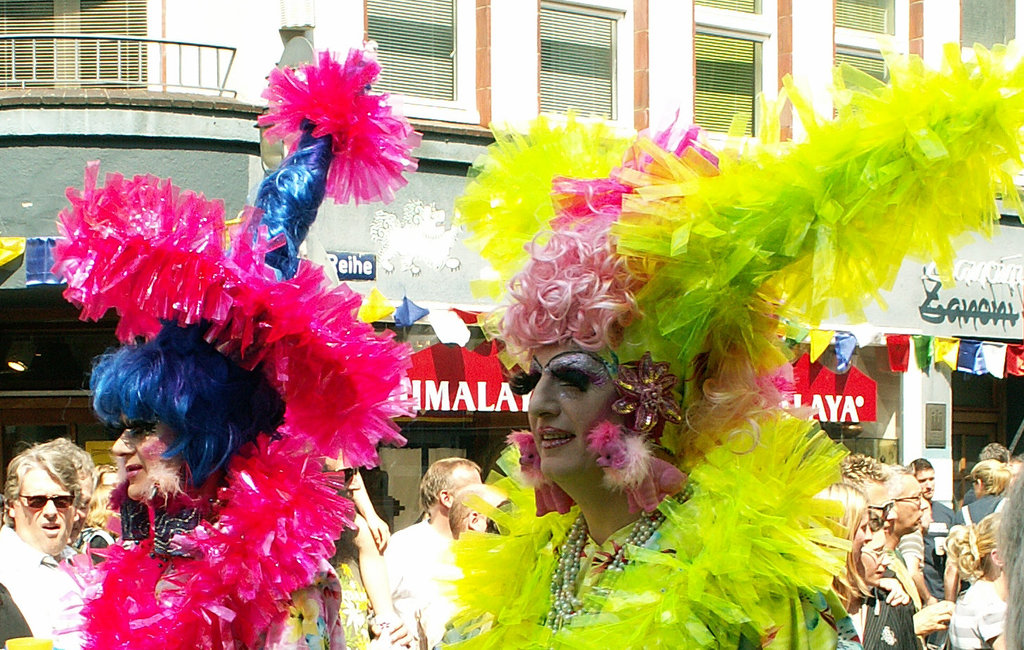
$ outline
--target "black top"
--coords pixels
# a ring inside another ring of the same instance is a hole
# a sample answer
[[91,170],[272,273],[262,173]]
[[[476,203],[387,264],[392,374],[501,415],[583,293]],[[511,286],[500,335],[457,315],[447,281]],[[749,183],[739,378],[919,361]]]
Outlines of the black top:
[[863,636],[863,650],[913,650],[918,647],[913,621],[914,607],[912,603],[897,606],[889,605],[884,601],[886,594],[877,588],[873,597],[869,598],[862,606],[867,608]]
[[929,526],[924,536],[924,556],[923,573],[927,587],[931,595],[941,601],[944,597],[943,577],[946,563],[946,556],[944,551],[940,554],[938,550],[943,549],[949,530],[953,526],[954,514],[950,508],[939,502],[931,502],[933,524]]
[[32,633],[22,614],[6,588],[0,583],[0,645],[5,645],[9,639],[23,637],[31,637]]

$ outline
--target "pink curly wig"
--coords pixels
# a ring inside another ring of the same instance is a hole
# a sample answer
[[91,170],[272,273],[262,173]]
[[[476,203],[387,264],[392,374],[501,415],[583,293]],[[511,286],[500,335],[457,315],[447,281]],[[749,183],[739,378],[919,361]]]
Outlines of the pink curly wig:
[[624,329],[639,315],[635,294],[642,284],[627,271],[624,261],[614,253],[604,232],[554,231],[546,243],[540,244],[536,238],[527,247],[531,258],[523,270],[514,276],[510,284],[511,304],[504,315],[501,327],[501,336],[515,353],[572,341],[585,350],[597,351],[607,347],[616,348],[621,342]]

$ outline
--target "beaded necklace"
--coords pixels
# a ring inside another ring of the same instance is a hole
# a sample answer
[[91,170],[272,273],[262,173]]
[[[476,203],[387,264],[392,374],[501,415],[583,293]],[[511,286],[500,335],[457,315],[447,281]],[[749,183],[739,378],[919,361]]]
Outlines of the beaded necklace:
[[[585,546],[589,531],[584,517],[581,513],[575,521],[562,546],[557,565],[551,579],[550,587],[551,595],[551,606],[544,623],[553,630],[559,630],[579,614],[584,612],[581,599],[577,595],[577,583],[582,567],[582,552]],[[634,524],[633,528],[621,546],[617,548],[606,571],[621,572],[627,563],[625,552],[628,546],[643,547],[665,519],[664,514],[656,510],[651,513],[646,513]]]

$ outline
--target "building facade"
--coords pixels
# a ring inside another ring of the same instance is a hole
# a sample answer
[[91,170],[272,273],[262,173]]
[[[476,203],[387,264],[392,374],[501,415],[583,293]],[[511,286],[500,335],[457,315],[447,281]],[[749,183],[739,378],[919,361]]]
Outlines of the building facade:
[[[457,374],[491,362],[473,315],[494,306],[472,295],[470,284],[490,272],[452,223],[453,205],[471,165],[490,141],[487,124],[521,125],[542,112],[602,116],[626,131],[666,125],[673,119],[701,124],[716,138],[757,135],[761,96],[774,100],[787,74],[811,92],[818,112],[830,113],[829,83],[838,62],[884,81],[883,49],[915,53],[937,66],[945,42],[994,44],[1008,41],[1024,28],[1024,10],[1014,0],[247,0],[0,0],[0,151],[7,173],[0,176],[0,235],[11,249],[0,273],[0,449],[5,464],[21,444],[65,434],[102,455],[107,440],[89,412],[86,382],[91,357],[114,343],[112,322],[80,323],[47,274],[46,256],[66,186],[80,186],[85,162],[99,158],[104,172],[151,173],[224,200],[229,215],[237,212],[282,151],[263,140],[255,124],[268,71],[276,64],[305,61],[313,48],[339,50],[375,41],[384,70],[379,86],[397,96],[423,137],[419,170],[390,206],[325,206],[308,243],[309,255],[365,294],[375,288],[396,306],[406,297],[431,314],[409,327],[382,321],[441,366],[434,377],[420,377],[425,404],[421,419],[403,426],[411,446],[386,452],[377,487],[394,495],[388,507],[400,518],[411,516],[408,495],[427,463],[440,455],[467,454],[486,465],[510,429],[526,425],[522,407],[500,402],[501,377],[473,380]],[[902,463],[924,454],[940,467],[940,497],[952,494],[954,458],[973,454],[977,419],[995,420],[983,436],[1008,443],[1021,419],[1013,380],[995,380],[990,392],[939,368],[913,375],[887,375],[879,345],[865,344],[853,363],[877,384],[875,421],[852,423],[838,412],[830,431],[845,442]],[[917,321],[912,309],[868,314],[876,332],[951,333]],[[935,404],[947,405],[940,447],[925,444],[925,411]],[[1001,259],[1012,253],[1017,230],[1009,223],[990,248],[970,258]],[[919,300],[910,281],[895,291],[890,307]],[[441,339],[475,351],[458,359],[434,349]],[[1019,343],[1020,324],[984,336]],[[783,117],[784,135],[800,138],[801,126],[788,112]],[[442,383],[453,391],[443,409]]]

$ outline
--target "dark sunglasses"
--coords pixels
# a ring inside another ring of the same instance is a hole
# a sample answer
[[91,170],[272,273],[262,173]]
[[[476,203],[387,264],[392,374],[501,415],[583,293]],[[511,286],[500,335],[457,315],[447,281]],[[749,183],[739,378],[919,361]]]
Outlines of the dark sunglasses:
[[18,495],[29,508],[37,510],[45,508],[47,502],[52,501],[55,507],[59,510],[63,510],[71,507],[74,503],[74,495],[59,495],[55,496],[37,495],[27,496],[29,495]]
[[132,421],[115,425],[110,425],[106,428],[109,434],[115,440],[120,439],[124,440],[128,445],[134,446],[150,435],[156,433],[157,422],[143,421]]
[[348,468],[344,468],[340,471],[346,484],[352,481],[357,473],[359,468],[351,467]]

